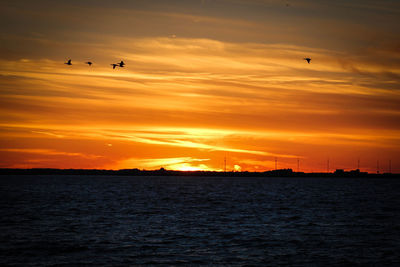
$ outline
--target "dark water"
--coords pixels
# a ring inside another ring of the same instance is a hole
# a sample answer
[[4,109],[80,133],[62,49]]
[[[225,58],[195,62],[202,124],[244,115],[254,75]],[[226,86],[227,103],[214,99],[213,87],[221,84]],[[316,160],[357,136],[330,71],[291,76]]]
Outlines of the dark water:
[[82,265],[135,265],[196,266],[200,265],[249,266],[275,266],[279,265],[298,266],[400,266],[400,180],[378,179],[275,178],[159,177],[38,176],[0,176],[0,265],[38,266],[49,265],[77,266]]

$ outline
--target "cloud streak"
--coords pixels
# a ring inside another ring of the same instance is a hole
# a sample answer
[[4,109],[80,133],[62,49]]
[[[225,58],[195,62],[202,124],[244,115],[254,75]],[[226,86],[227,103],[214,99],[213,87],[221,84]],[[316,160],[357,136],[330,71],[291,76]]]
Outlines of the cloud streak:
[[75,157],[79,157],[89,159],[96,159],[101,157],[102,156],[87,154],[76,152],[70,152],[58,151],[50,149],[40,149],[20,148],[0,148],[0,151],[5,152],[20,153],[33,154],[37,154],[49,156],[62,156]]

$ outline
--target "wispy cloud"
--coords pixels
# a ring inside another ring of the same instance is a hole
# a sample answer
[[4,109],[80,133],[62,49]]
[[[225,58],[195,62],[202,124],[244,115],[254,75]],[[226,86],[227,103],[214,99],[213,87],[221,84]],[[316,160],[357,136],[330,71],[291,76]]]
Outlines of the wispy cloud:
[[92,159],[101,158],[102,156],[97,155],[87,154],[76,152],[72,152],[58,151],[50,149],[44,149],[24,148],[0,148],[0,151],[7,152],[21,153],[32,154],[39,154],[49,156],[62,156],[75,157],[79,157],[88,159]]

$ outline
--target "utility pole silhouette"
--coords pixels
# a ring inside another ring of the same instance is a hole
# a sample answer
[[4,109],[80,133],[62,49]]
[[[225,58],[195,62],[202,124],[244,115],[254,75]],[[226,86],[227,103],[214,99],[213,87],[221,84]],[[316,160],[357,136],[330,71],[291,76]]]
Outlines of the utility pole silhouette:
[[327,171],[329,174],[329,165],[330,161],[329,163],[329,157],[327,160]]
[[299,158],[297,158],[297,172],[299,172]]
[[226,174],[226,155],[224,158],[224,171]]
[[358,170],[360,170],[360,158],[358,158],[357,167]]
[[277,157],[275,157],[275,170],[277,170]]
[[391,160],[389,160],[389,173],[391,173]]
[[377,160],[377,173],[378,175],[380,170],[379,165],[379,160]]

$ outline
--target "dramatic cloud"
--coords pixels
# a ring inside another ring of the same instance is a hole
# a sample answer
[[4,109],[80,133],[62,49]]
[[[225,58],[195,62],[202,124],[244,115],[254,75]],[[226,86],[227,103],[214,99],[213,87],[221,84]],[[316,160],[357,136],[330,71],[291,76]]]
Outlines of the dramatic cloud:
[[[232,170],[264,170],[273,168],[277,157],[280,167],[296,169],[299,158],[302,170],[312,171],[325,170],[325,161],[329,156],[333,167],[351,169],[360,157],[364,170],[374,171],[377,159],[387,163],[391,158],[393,171],[400,168],[395,160],[400,154],[400,73],[399,4],[392,1],[382,1],[378,7],[374,1],[295,1],[288,8],[283,1],[243,1],[239,0],[209,1],[128,1],[96,1],[95,8],[90,1],[3,1],[1,6],[0,99],[0,155],[6,159],[1,167],[24,166],[41,167],[120,168],[159,168],[223,170],[223,158],[228,157],[228,168]],[[126,67],[114,69],[109,65],[124,60]],[[62,64],[71,58],[72,66]],[[305,57],[313,58],[308,65]],[[93,61],[90,68],[85,61]]]

